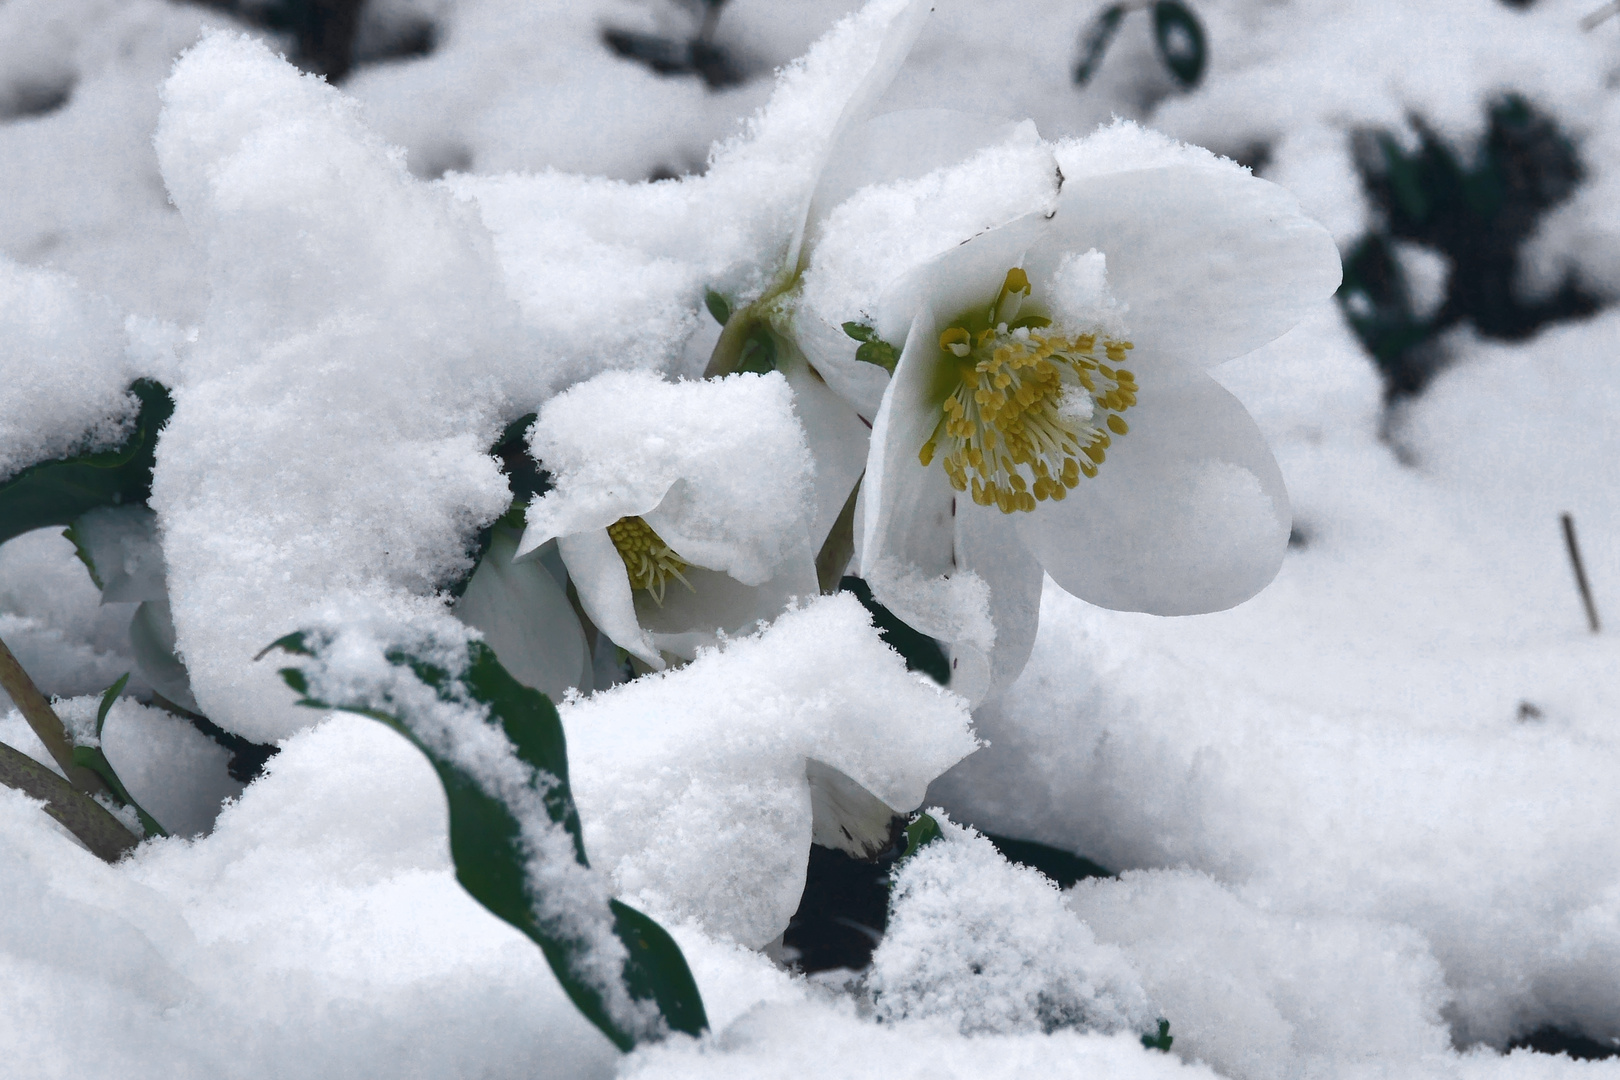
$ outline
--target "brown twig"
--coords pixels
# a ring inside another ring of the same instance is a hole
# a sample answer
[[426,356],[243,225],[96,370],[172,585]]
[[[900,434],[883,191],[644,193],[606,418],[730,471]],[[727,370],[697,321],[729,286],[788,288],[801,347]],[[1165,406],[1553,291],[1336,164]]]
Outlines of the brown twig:
[[72,753],[74,744],[61,720],[4,642],[0,639],[0,686],[15,704],[39,739],[75,788],[89,795],[111,795],[107,785],[92,771],[74,763]]
[[94,854],[111,864],[138,844],[139,839],[106,809],[43,765],[6,744],[0,743],[0,784],[15,788],[46,803],[44,811],[64,826]]
[[1585,609],[1591,631],[1595,634],[1600,632],[1600,623],[1593,599],[1576,537],[1572,515],[1567,512],[1560,515],[1567,549],[1573,566],[1577,584]]

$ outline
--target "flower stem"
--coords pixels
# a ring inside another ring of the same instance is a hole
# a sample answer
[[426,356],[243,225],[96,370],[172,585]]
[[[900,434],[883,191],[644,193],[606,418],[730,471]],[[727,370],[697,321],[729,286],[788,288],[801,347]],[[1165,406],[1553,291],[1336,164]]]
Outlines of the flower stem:
[[1595,634],[1600,633],[1601,627],[1577,541],[1572,515],[1566,511],[1560,516],[1566,545],[1573,567],[1578,589],[1582,599],[1591,632]]
[[44,811],[65,827],[94,854],[110,864],[138,845],[138,839],[106,809],[43,765],[6,744],[0,743],[0,783],[45,802]]
[[41,742],[68,778],[73,787],[88,795],[111,795],[109,788],[95,772],[73,762],[73,742],[61,720],[4,642],[0,639],[0,686],[15,704]]

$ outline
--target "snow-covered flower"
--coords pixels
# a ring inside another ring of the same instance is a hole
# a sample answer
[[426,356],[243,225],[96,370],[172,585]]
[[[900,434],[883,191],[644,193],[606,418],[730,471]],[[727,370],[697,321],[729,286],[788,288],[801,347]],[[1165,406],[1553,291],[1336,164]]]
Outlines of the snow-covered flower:
[[599,631],[655,670],[665,666],[664,653],[687,658],[721,634],[745,631],[782,611],[791,597],[816,593],[815,570],[807,538],[811,508],[811,460],[793,408],[793,394],[781,374],[742,374],[715,380],[670,383],[648,373],[608,372],[577,385],[546,403],[530,433],[530,452],[551,474],[554,487],[527,508],[527,525],[515,557],[535,557],[553,540],[585,614]]
[[1289,193],[1225,161],[1124,124],[1056,149],[1067,179],[1054,214],[1029,214],[935,258],[906,276],[876,305],[874,333],[905,346],[876,416],[866,471],[860,559],[875,595],[908,623],[952,644],[953,687],[974,700],[1017,677],[1033,641],[1043,570],[1068,592],[1104,607],[1173,616],[1219,610],[1250,598],[1276,575],[1292,520],[1280,473],[1252,417],[1203,369],[1252,350],[1291,328],[1310,306],[1330,296],[1340,281],[1339,259],[1327,231],[1303,215]]

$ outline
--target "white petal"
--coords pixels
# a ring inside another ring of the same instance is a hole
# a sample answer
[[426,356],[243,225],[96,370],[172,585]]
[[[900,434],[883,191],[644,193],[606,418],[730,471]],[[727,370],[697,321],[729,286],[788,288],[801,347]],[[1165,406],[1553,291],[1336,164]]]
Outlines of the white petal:
[[[932,8],[920,0],[910,0],[894,14],[883,30],[883,40],[867,61],[868,66],[855,85],[838,118],[817,169],[818,174],[825,169],[844,133],[864,118],[891,84],[914,44]],[[790,244],[785,263],[790,269],[798,264],[813,201],[813,192]]]
[[563,589],[539,560],[514,561],[518,541],[514,530],[496,526],[489,548],[452,611],[463,623],[480,631],[504,667],[517,679],[557,700],[571,687],[591,685],[580,681],[588,665],[586,642],[579,620]]
[[815,465],[815,517],[809,536],[811,550],[819,551],[866,465],[871,431],[851,406],[824,382],[801,357],[780,367],[794,391],[794,406],[805,433]]
[[628,575],[622,558],[604,528],[558,538],[558,550],[575,586],[582,608],[597,628],[617,644],[642,660],[655,670],[660,670],[665,666],[652,639],[641,627],[637,619]]
[[[967,498],[957,503],[955,541],[957,562],[978,575],[989,588],[989,607],[995,638],[988,660],[986,697],[1011,685],[1022,671],[1030,655],[1038,629],[1040,600],[1044,577],[1040,563],[1021,540],[1015,524],[996,508],[979,506]],[[957,689],[953,673],[952,689]]]
[[1197,368],[1151,357],[1131,358],[1140,388],[1138,405],[1125,414],[1130,433],[1115,437],[1096,478],[1084,479],[1062,503],[1042,502],[1034,512],[1013,515],[1022,538],[1056,582],[1067,591],[1101,607],[1166,615],[1191,614],[1225,609],[1248,599],[1272,580],[1282,562],[1292,519],[1280,472],[1257,426],[1237,399]]
[[828,213],[860,189],[869,185],[916,178],[961,161],[983,149],[1034,130],[1032,121],[1016,121],[939,108],[924,108],[885,113],[850,126],[837,141],[822,172],[810,207],[805,244],[812,250]]
[[716,644],[721,634],[734,635],[752,633],[758,623],[772,621],[796,597],[809,599],[818,593],[813,556],[806,542],[801,541],[774,577],[759,585],[746,585],[725,573],[693,566],[684,573],[692,588],[670,580],[660,607],[645,591],[636,592],[634,602],[638,619],[660,649],[691,660],[698,648]]
[[[1026,252],[1048,235],[1051,222],[1038,212],[1017,219],[962,243],[906,275],[887,291],[874,314],[879,336],[898,345],[902,340],[911,345],[908,331],[920,311],[930,307],[945,325],[964,311],[988,306],[996,300],[1008,269],[1025,265]],[[937,327],[933,338],[925,345],[937,349]]]
[[1153,354],[1209,365],[1244,354],[1287,332],[1314,305],[1333,295],[1341,280],[1339,256],[1328,230],[1303,214],[1293,196],[1283,188],[1251,176],[1232,164],[1199,166],[1173,166],[1086,177],[1065,183],[1056,216],[1047,225],[1025,264],[1038,299],[1064,254],[1095,249],[1105,255],[1110,290],[1129,307],[1126,316],[1134,343]]
[[926,307],[918,315],[874,423],[865,476],[863,536],[860,547],[863,578],[877,561],[892,556],[934,575],[951,569],[952,535],[951,507],[955,496],[941,468],[922,468],[918,455],[942,416],[941,407],[948,388],[939,382],[938,324]]
[[874,859],[893,844],[905,820],[897,817],[896,811],[839,770],[813,758],[805,763],[812,810],[812,843],[842,851],[858,859]]

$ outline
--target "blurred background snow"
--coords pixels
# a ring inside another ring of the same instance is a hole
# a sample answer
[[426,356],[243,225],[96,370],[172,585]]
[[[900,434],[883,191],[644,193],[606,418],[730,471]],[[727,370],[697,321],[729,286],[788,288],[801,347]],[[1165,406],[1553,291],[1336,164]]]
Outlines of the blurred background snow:
[[[1294,501],[1295,537],[1277,583],[1238,610],[1171,621],[1101,611],[1048,587],[1034,658],[1017,686],[974,716],[987,743],[930,791],[957,822],[1087,856],[1122,876],[1084,880],[1050,911],[988,861],[960,856],[963,898],[911,915],[875,971],[892,986],[928,986],[929,926],[942,943],[998,939],[984,927],[1026,921],[1018,949],[1061,937],[1173,1020],[1174,1055],[1144,1054],[1132,1038],[970,1023],[993,1003],[968,993],[920,1020],[874,1027],[828,977],[792,978],[758,955],[678,926],[720,1039],[643,1051],[624,1062],[570,1008],[530,946],[459,892],[449,875],[441,800],[427,766],[380,728],[347,718],[296,736],[201,841],[162,841],[119,868],[68,860],[47,822],[11,792],[0,791],[0,960],[7,989],[0,1041],[28,1075],[226,1076],[951,1075],[1477,1076],[1620,1075],[1620,1060],[1582,1065],[1510,1045],[1611,1053],[1620,1037],[1620,647],[1586,627],[1558,519],[1573,514],[1599,614],[1620,627],[1620,373],[1620,16],[1586,26],[1601,0],[1434,0],[1421,4],[1310,0],[1192,0],[1208,45],[1198,84],[1181,86],[1156,58],[1149,11],[1133,10],[1084,86],[1074,79],[1083,39],[1104,5],[1084,0],[943,0],[883,106],[940,106],[1034,120],[1046,138],[1083,134],[1118,114],[1227,155],[1286,187],[1334,233],[1347,267],[1338,301],[1275,343],[1216,372],[1270,437]],[[207,27],[240,27],[340,87],[416,178],[562,170],[637,182],[691,174],[767,100],[775,72],[854,6],[841,0],[732,0],[717,8],[668,0],[0,0],[0,375],[51,402],[35,427],[0,428],[0,458],[48,438],[46,424],[108,416],[126,380],[125,348],[161,353],[210,311],[207,264],[166,190],[153,140],[171,63]],[[131,666],[127,610],[101,605],[68,541],[43,529],[0,548],[0,633],[50,694],[95,694]],[[140,800],[164,806],[164,762],[207,760],[216,745],[131,702],[108,719],[108,751]],[[243,790],[225,776],[169,815],[204,832],[221,797]],[[1056,976],[1038,963],[1008,1001]],[[14,715],[2,741],[35,751]]]

